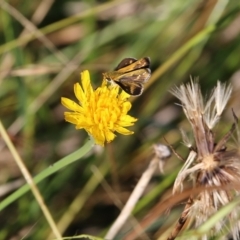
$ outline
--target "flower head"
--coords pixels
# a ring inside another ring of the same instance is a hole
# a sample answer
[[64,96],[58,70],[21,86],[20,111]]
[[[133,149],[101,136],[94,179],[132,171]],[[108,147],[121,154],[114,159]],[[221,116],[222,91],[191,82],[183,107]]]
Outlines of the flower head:
[[76,129],[85,129],[94,139],[97,144],[103,146],[105,142],[110,142],[114,139],[116,135],[114,133],[115,131],[124,135],[129,135],[134,133],[125,128],[131,126],[138,120],[127,114],[131,107],[131,103],[128,101],[129,95],[123,91],[119,94],[119,88],[117,85],[113,86],[112,85],[108,86],[106,81],[103,81],[102,85],[95,90],[94,91],[92,87],[90,81],[90,76],[88,71],[83,71],[81,74],[81,80],[82,86],[77,82],[74,86],[74,91],[75,95],[79,102],[79,104],[67,98],[61,98],[62,104],[73,112],[66,112],[64,113],[66,121],[76,125]]
[[[229,99],[232,89],[224,84],[218,82],[216,87],[207,101],[204,100],[200,90],[200,86],[197,82],[191,81],[190,84],[182,85],[172,90],[172,92],[181,102],[185,114],[192,127],[194,141],[192,144],[185,134],[183,134],[184,142],[192,149],[183,167],[177,176],[174,187],[174,192],[181,190],[185,179],[190,175],[194,187],[208,187],[213,188],[201,191],[197,196],[191,196],[192,202],[185,210],[184,221],[188,218],[190,222],[195,222],[195,226],[200,226],[223,206],[227,204],[236,197],[240,195],[239,188],[234,187],[240,182],[240,156],[237,148],[227,149],[226,145],[229,139],[237,127],[237,120],[234,114],[235,122],[230,130],[220,141],[216,141],[213,129],[220,119],[222,113]],[[240,224],[239,218],[240,216],[240,205],[215,225],[211,232],[201,238],[206,240],[209,235],[216,235],[223,229],[229,227],[231,233],[234,240],[239,240]]]

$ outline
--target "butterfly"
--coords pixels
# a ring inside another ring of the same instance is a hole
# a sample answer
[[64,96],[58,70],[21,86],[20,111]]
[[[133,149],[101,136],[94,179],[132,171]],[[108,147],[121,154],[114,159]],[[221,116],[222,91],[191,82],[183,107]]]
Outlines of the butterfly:
[[115,69],[114,71],[103,73],[104,78],[108,81],[112,81],[119,85],[124,91],[130,95],[134,96],[138,96],[142,94],[144,87],[143,89],[143,84],[147,82],[151,75],[150,64],[150,59],[149,57],[145,57],[138,60],[134,58],[126,58],[121,61]]

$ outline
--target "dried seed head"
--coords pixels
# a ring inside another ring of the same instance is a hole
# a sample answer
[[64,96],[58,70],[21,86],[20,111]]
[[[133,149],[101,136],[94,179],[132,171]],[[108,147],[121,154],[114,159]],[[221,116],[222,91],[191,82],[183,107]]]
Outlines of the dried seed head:
[[158,143],[160,144],[154,144],[153,148],[155,153],[155,155],[159,161],[159,166],[160,172],[163,172],[163,167],[166,159],[170,157],[171,155],[171,150],[166,145],[162,144]]
[[205,117],[205,121],[209,129],[213,129],[213,128],[217,123],[218,122],[225,107],[229,99],[232,92],[232,87],[230,86],[226,86],[226,84],[221,84],[218,80],[217,85],[218,86],[214,89],[211,97],[207,103],[204,110],[205,114],[204,115]]
[[[176,87],[171,91],[181,102],[185,114],[191,125],[196,146],[195,151],[191,151],[185,163],[177,177],[174,186],[174,192],[181,190],[185,179],[190,175],[193,182],[193,186],[198,187],[217,187],[213,190],[204,190],[195,197],[192,204],[188,209],[188,217],[195,222],[195,225],[198,226],[205,222],[209,217],[240,194],[239,189],[235,187],[240,181],[240,157],[238,149],[227,150],[226,144],[233,133],[236,129],[237,125],[235,121],[230,130],[218,143],[215,142],[214,135],[212,131],[213,127],[217,124],[232,92],[232,88],[218,82],[211,95],[205,104],[202,96],[199,85],[196,81],[191,80],[189,84],[183,85]],[[212,235],[217,234],[220,229],[227,224],[230,226],[231,232],[234,240],[240,239],[239,235],[240,229],[240,205],[239,208],[235,209],[224,219],[216,224],[213,229]],[[186,134],[182,134],[184,143],[189,147],[192,143],[186,138]],[[201,239],[208,239],[206,235]],[[219,190],[219,186],[225,187]]]
[[154,147],[153,145],[155,153],[158,158],[163,160],[170,157],[171,156],[171,152],[169,148],[169,147],[166,146],[166,145],[158,143],[159,144],[154,144]]

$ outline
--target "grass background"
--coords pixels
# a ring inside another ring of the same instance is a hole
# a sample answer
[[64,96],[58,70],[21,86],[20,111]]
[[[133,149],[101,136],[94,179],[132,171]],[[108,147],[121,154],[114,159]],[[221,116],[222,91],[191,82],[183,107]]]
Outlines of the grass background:
[[[0,0],[0,113],[1,119],[24,162],[33,176],[82,146],[88,137],[84,131],[76,131],[74,127],[63,120],[64,109],[59,102],[62,96],[74,99],[73,84],[79,80],[79,74],[82,70],[89,69],[94,87],[98,87],[102,80],[102,73],[111,70],[125,57],[141,58],[148,55],[151,59],[152,77],[146,85],[144,93],[139,97],[133,99],[133,106],[129,114],[139,119],[133,128],[135,134],[131,136],[119,136],[104,148],[96,147],[81,159],[44,180],[38,185],[42,195],[56,222],[63,216],[71,220],[64,225],[64,236],[72,236],[83,233],[102,237],[121,211],[116,205],[117,200],[125,203],[142,173],[151,159],[152,145],[156,143],[166,143],[164,137],[180,155],[186,158],[188,151],[181,142],[180,128],[191,131],[180,107],[174,104],[177,100],[168,91],[175,85],[189,81],[189,76],[198,77],[204,94],[209,94],[217,80],[233,84],[234,90],[230,102],[221,122],[216,130],[216,135],[221,136],[229,129],[233,120],[231,107],[239,117],[240,65],[240,5],[238,1],[211,0],[207,1],[190,0],[160,1],[155,0],[79,1],[69,1],[65,0],[51,1],[6,1]],[[0,212],[0,239],[47,239],[50,233],[50,229],[42,213],[31,192],[28,192]],[[183,164],[173,155],[166,163],[164,174],[156,173],[135,212],[134,217],[140,222],[157,207],[160,202],[171,194],[174,177]],[[23,178],[9,151],[1,140],[0,169],[1,201],[18,188]],[[164,235],[177,219],[183,206],[180,204],[169,213],[162,214],[146,227],[147,236],[138,239],[164,239]],[[105,181],[100,181],[97,169],[104,162],[108,167],[101,170]],[[122,239],[132,228],[129,223],[119,235],[117,239]],[[74,214],[69,210],[69,206],[75,202],[78,209]],[[87,183],[91,187],[83,192]],[[88,182],[95,175],[93,182]]]

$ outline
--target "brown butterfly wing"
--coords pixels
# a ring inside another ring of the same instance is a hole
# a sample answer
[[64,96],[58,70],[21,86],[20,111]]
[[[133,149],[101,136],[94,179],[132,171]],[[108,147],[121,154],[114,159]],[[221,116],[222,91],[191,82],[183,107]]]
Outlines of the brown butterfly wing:
[[117,82],[114,83],[118,84],[121,87],[123,91],[124,91],[130,95],[135,96],[141,95],[143,91],[143,86],[142,84],[138,82],[134,82],[130,84],[128,81],[121,81]]
[[122,82],[128,82],[130,83],[137,82],[142,84],[147,82],[151,75],[151,70],[148,68],[144,68],[142,69],[138,69],[121,75],[121,78],[117,81]]
[[141,69],[135,70],[131,72],[123,74],[119,80],[117,81],[115,81],[121,88],[129,94],[132,95],[136,96],[141,94],[143,90],[143,83],[145,83],[149,79],[151,74],[151,70],[147,68],[148,69],[143,68],[145,69]]
[[133,58],[126,58],[122,60],[114,70],[115,70],[115,71],[130,65],[135,62],[138,61],[137,59]]
[[140,59],[136,62],[135,61],[134,67],[135,65],[134,69],[136,69],[149,68],[150,66],[150,59],[149,57],[145,57]]
[[111,80],[115,82],[117,84],[126,92],[131,95],[136,96],[141,94],[143,90],[143,83],[147,82],[151,75],[150,64],[150,59],[149,57],[145,57],[138,60],[134,58],[126,58],[121,61],[115,69],[115,71],[106,73],[103,74],[106,79],[110,81]]
[[115,70],[116,71],[123,73],[125,73],[133,71],[138,69],[149,68],[150,66],[150,59],[149,57],[145,57],[138,60],[137,60],[134,58],[127,58],[122,60]]

